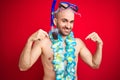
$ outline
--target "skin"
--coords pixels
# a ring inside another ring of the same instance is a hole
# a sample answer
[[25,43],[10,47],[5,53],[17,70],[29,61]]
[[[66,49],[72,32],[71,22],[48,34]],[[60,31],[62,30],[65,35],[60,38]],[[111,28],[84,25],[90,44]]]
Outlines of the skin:
[[[19,62],[19,67],[21,71],[25,71],[32,67],[32,66],[37,60],[41,55],[41,60],[43,65],[44,71],[44,75],[43,80],[55,80],[55,73],[53,69],[53,64],[51,63],[53,59],[53,52],[51,48],[52,43],[51,42],[50,40],[47,32],[41,29],[34,33],[29,37],[25,46],[21,54]],[[90,39],[95,42],[97,43],[97,47],[94,55],[92,55],[92,54],[85,45],[83,41],[80,39],[75,37],[77,44],[75,47],[76,51],[75,52],[76,59],[75,60],[77,64],[78,60],[78,55],[80,56],[83,61],[91,67],[95,69],[98,69],[100,65],[102,58],[102,47],[103,43],[101,39],[96,32],[93,32],[89,34],[85,39]],[[72,10],[70,9],[66,9],[62,11],[61,11],[56,15],[58,16],[54,19],[54,23],[58,28],[59,30],[62,35],[62,36],[65,40],[66,37],[71,31],[73,27],[74,19],[74,14]],[[76,72],[77,73],[77,65],[75,68]],[[76,80],[77,80],[77,75],[78,74],[74,74],[76,75]],[[64,45],[65,47],[65,42]]]

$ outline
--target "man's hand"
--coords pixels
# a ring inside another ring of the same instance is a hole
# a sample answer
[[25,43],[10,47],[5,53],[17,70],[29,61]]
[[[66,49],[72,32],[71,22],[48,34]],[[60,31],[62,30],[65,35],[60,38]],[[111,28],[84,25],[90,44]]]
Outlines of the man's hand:
[[91,33],[84,39],[88,40],[86,39],[91,39],[93,41],[98,43],[98,45],[103,45],[103,41],[102,40],[96,32],[93,32]]
[[29,39],[31,41],[42,40],[47,37],[49,37],[46,31],[45,31],[41,29],[39,29],[39,30],[32,34]]

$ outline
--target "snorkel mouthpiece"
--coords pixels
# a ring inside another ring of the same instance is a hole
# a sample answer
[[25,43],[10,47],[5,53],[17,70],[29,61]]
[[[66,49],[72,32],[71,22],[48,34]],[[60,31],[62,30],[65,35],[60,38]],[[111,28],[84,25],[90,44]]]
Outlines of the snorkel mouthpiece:
[[52,35],[55,40],[59,39],[58,38],[58,30],[59,29],[56,28],[52,29]]

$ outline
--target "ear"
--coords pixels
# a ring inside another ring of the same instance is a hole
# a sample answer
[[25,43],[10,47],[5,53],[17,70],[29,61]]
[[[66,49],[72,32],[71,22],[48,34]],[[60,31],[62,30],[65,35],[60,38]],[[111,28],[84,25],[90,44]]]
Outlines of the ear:
[[57,24],[57,18],[54,18],[53,20],[55,27]]

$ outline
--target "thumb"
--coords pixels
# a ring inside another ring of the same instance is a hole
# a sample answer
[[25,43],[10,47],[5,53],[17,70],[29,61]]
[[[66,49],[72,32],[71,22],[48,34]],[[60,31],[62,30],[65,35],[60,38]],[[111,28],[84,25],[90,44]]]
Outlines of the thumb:
[[85,40],[89,39],[89,34],[85,39]]

